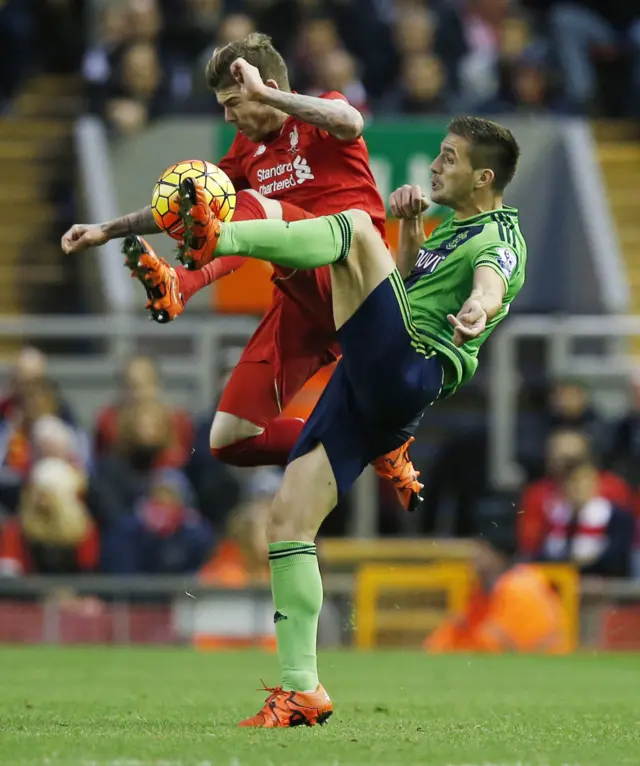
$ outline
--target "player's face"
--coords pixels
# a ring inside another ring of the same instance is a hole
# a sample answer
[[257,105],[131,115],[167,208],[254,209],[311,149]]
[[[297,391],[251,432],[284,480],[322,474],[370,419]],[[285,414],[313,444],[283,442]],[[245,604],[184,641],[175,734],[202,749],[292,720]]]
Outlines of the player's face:
[[235,126],[238,131],[254,142],[259,142],[272,131],[273,114],[274,110],[270,107],[247,99],[238,86],[216,92],[217,100],[224,109],[225,121]]
[[440,153],[431,166],[432,175],[431,188],[431,200],[436,203],[456,208],[473,194],[476,181],[476,172],[472,167],[469,155],[469,145],[467,139],[449,133],[441,145]]

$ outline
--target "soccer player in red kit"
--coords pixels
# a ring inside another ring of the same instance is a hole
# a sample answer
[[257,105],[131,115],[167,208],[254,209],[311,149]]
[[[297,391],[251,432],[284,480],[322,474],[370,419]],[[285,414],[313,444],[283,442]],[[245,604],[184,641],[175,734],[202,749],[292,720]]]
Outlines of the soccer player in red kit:
[[[363,117],[336,91],[317,98],[291,92],[286,64],[266,35],[254,34],[215,50],[207,68],[207,80],[224,109],[225,119],[239,130],[227,155],[219,163],[238,191],[234,221],[278,216],[289,222],[357,207],[367,212],[384,239],[386,212],[371,171],[367,147],[362,137]],[[223,461],[237,466],[284,465],[304,423],[298,419],[279,417],[290,400],[320,368],[335,361],[340,354],[333,319],[329,268],[301,271],[274,266],[272,303],[245,349],[224,390],[211,428],[210,445],[213,454]],[[124,244],[140,257],[129,260],[133,274],[145,285],[149,299],[147,305],[155,318],[167,321],[181,314],[190,296],[215,280],[241,267],[245,259],[240,256],[224,257],[206,264],[191,260],[187,267],[170,267],[139,235],[158,231],[150,208],[98,226],[74,226],[61,240],[65,252],[76,252],[116,237],[127,237]],[[419,501],[420,483],[404,446],[374,463],[378,475],[393,481],[404,508],[413,509]],[[248,98],[242,83],[242,71],[258,74],[263,85],[259,98]]]

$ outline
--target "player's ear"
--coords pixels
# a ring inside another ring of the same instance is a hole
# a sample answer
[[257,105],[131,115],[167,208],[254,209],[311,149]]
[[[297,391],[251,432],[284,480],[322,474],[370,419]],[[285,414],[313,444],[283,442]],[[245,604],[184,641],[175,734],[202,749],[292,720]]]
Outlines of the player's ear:
[[278,83],[273,79],[268,79],[265,81],[265,85],[276,90],[280,90]]
[[495,174],[493,170],[489,168],[488,168],[477,171],[476,180],[476,188],[483,188],[489,186],[493,181],[495,177]]

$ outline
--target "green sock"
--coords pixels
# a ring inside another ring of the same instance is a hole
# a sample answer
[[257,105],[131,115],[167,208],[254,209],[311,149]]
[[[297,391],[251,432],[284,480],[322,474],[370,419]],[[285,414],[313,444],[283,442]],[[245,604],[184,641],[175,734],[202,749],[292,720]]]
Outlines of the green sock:
[[269,555],[272,590],[275,609],[274,617],[283,689],[297,691],[315,691],[318,685],[317,660],[317,627],[323,599],[322,582],[317,559],[315,544],[302,542],[278,542],[269,544]]
[[347,212],[340,214],[288,223],[280,220],[268,220],[244,221],[222,225],[216,252],[219,256],[240,254],[286,267],[300,269],[311,269],[341,261],[349,254],[353,232],[353,220]]

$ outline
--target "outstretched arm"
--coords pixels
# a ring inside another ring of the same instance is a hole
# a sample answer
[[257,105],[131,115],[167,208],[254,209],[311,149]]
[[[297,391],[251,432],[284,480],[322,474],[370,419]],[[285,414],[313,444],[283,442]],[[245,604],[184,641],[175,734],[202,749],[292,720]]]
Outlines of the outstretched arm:
[[487,323],[493,319],[500,309],[506,290],[505,280],[491,266],[480,266],[475,269],[473,287],[471,294],[465,302],[457,316],[448,315],[448,320],[454,328],[453,342],[458,346],[462,346],[468,341],[480,335],[485,330]]
[[265,104],[293,116],[307,123],[326,131],[340,140],[350,141],[359,138],[362,133],[364,121],[360,112],[344,101],[320,98],[287,92],[271,88],[263,82],[257,68],[249,64],[246,60],[239,58],[231,66],[231,72],[243,91],[250,100]]
[[101,224],[76,224],[64,234],[61,240],[61,246],[63,251],[68,254],[81,252],[91,247],[101,246],[112,239],[124,237],[130,234],[137,234],[141,235],[157,233],[160,231],[153,216],[151,205],[140,210]]
[[142,209],[113,220],[100,224],[100,227],[110,239],[119,238],[132,234],[144,235],[158,233],[161,231],[154,218],[151,205]]

